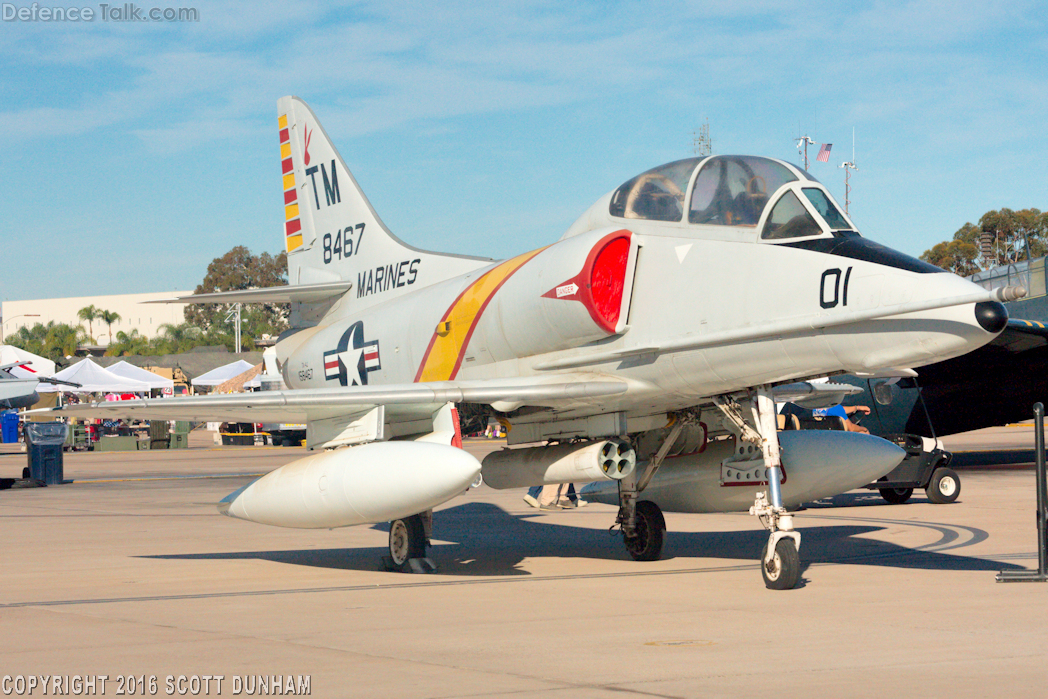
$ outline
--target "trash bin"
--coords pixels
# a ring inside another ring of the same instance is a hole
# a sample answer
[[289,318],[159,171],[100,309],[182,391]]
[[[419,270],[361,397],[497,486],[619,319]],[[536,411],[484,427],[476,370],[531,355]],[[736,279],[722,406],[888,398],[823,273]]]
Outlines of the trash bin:
[[24,429],[28,458],[28,465],[31,478],[42,481],[49,485],[62,484],[64,475],[63,448],[67,434],[67,426],[60,422],[26,422]]
[[19,416],[17,411],[4,411],[0,417],[0,432],[2,432],[2,443],[16,443],[18,440],[18,434]]

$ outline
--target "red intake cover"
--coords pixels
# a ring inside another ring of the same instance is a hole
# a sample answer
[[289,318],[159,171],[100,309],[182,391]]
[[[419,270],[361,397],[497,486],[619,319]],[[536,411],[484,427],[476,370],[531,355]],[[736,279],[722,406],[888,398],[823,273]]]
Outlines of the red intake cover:
[[621,230],[605,236],[591,249],[581,271],[574,277],[564,282],[542,295],[546,298],[577,301],[583,304],[596,324],[607,333],[613,334],[619,321],[630,247],[631,231]]

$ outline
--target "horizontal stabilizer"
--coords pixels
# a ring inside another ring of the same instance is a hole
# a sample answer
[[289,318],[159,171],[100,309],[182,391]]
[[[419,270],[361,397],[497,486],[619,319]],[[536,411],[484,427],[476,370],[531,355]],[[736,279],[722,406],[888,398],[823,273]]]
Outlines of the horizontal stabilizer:
[[352,283],[348,281],[306,285],[271,287],[191,295],[148,301],[143,303],[181,303],[186,304],[229,303],[286,303],[291,302],[318,303],[341,296],[352,288]]

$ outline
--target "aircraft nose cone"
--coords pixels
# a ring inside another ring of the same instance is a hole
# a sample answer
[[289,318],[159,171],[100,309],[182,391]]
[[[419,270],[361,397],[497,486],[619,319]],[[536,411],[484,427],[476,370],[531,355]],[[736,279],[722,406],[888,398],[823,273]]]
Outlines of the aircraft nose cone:
[[1008,320],[1008,313],[1006,308],[1002,303],[994,301],[976,303],[975,309],[975,315],[978,322],[981,327],[988,332],[993,333],[999,333],[1006,327]]

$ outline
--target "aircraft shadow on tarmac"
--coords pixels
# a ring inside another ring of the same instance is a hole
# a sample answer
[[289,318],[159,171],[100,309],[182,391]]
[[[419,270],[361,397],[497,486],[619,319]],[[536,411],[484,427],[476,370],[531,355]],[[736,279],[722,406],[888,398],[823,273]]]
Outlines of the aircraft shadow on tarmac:
[[[468,503],[434,513],[434,539],[440,542],[430,549],[430,556],[438,566],[437,575],[507,576],[532,574],[521,567],[525,558],[569,558],[623,560],[629,559],[620,537],[601,530],[555,523],[556,514],[514,515],[490,503]],[[937,547],[953,550],[978,543],[990,537],[985,531],[956,525],[925,523],[892,519],[883,526],[874,521],[843,524],[825,524],[825,518],[816,516],[802,531],[801,561],[804,568],[816,563],[856,564],[927,570],[989,571],[1022,568],[1012,564],[927,549]],[[663,559],[700,564],[715,570],[722,567],[707,559],[721,559],[754,566],[768,535],[758,528],[736,531],[688,532],[672,531],[674,515],[670,514]],[[144,556],[163,560],[256,560],[341,570],[377,570],[386,547],[269,551],[242,551]],[[899,525],[927,528],[930,534],[920,548],[909,548],[868,536]],[[639,574],[650,564],[637,563]],[[833,518],[847,521],[846,514]],[[375,525],[375,529],[389,529],[384,525]]]

